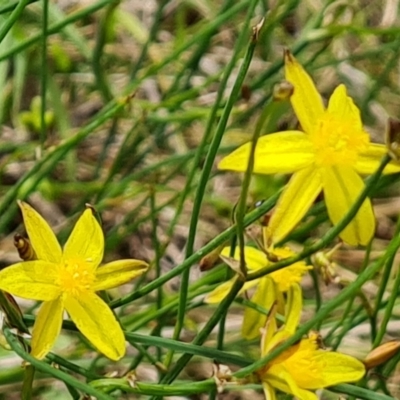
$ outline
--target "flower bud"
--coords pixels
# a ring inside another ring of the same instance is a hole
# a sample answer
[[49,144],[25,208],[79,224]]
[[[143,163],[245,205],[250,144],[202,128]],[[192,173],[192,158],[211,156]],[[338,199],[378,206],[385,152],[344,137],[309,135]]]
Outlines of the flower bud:
[[392,340],[381,345],[371,351],[365,358],[364,363],[367,369],[371,369],[384,363],[390,359],[399,351],[400,347],[400,340]]

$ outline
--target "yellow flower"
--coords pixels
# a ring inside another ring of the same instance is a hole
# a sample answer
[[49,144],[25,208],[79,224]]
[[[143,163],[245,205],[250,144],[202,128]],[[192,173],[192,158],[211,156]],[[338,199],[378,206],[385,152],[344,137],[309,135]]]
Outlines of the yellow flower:
[[[387,151],[385,146],[371,143],[368,133],[363,129],[359,110],[348,96],[344,85],[339,85],[333,93],[326,109],[316,88],[310,77],[292,55],[288,51],[285,56],[285,77],[295,88],[290,100],[304,132],[297,130],[273,133],[259,138],[255,152],[254,173],[264,174],[285,173],[294,173],[277,204],[269,225],[272,243],[276,243],[287,235],[303,217],[318,195],[323,190],[330,220],[335,224],[345,215],[364,187],[364,183],[359,174],[371,174],[376,170],[382,157]],[[339,236],[350,245],[367,244],[373,236],[375,228],[375,220],[370,200],[366,199],[360,208],[356,216]],[[246,171],[251,144],[247,143],[223,159],[218,167],[225,170]],[[385,168],[385,173],[400,172],[400,166],[392,163]]]
[[[294,395],[298,400],[316,400],[319,398],[311,391],[342,383],[356,382],[364,376],[365,372],[364,364],[353,357],[336,352],[320,349],[319,334],[312,333],[309,337],[290,347],[256,373],[262,383],[267,400],[276,400],[276,390]],[[297,325],[285,326],[281,330],[277,331],[274,315],[270,315],[261,342],[261,353],[263,357],[294,333]],[[291,310],[292,315],[289,319],[298,322],[299,316],[295,316],[299,310]]]
[[116,360],[125,355],[125,340],[123,332],[113,313],[108,306],[95,292],[119,286],[144,273],[149,268],[145,262],[137,260],[121,260],[112,262],[98,268],[103,258],[104,246],[104,236],[100,226],[90,209],[85,210],[77,222],[63,249],[61,247],[48,224],[32,207],[25,203],[19,202],[28,235],[37,259],[33,261],[24,261],[10,266],[0,271],[0,289],[20,297],[44,302],[39,311],[33,328],[31,345],[32,349],[31,354],[40,360],[50,351],[61,329],[64,308],[82,334],[101,352],[111,359]]
[[[284,313],[285,305],[284,295],[286,292],[290,304],[294,303],[300,311],[302,307],[302,298],[301,289],[299,284],[303,276],[311,267],[301,261],[293,264],[287,267],[271,273],[261,278],[246,282],[243,286],[239,294],[243,293],[252,287],[257,286],[256,290],[251,299],[252,302],[267,310],[269,310],[275,302],[278,302],[279,311]],[[253,339],[260,335],[260,329],[265,326],[267,316],[250,307],[246,307],[242,327],[242,335],[247,339]],[[268,259],[266,253],[253,247],[245,246],[245,255],[246,265],[249,271],[253,272],[272,264]],[[210,304],[219,303],[229,292],[236,278],[232,279],[220,285],[206,296],[204,301]],[[295,254],[288,248],[278,248],[273,250],[272,254],[279,259],[289,258]],[[224,260],[229,263],[230,248],[227,247],[222,250],[221,255]],[[240,260],[240,251],[237,247],[233,256],[234,260]]]

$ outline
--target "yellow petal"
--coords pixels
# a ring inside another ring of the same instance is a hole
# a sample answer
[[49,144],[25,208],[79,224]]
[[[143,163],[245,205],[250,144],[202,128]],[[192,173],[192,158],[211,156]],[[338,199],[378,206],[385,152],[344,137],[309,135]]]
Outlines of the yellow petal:
[[318,398],[314,393],[304,389],[298,385],[291,375],[288,373],[282,365],[272,365],[263,379],[263,381],[266,381],[275,388],[285,393],[291,394],[295,396],[299,400],[317,400]]
[[100,267],[96,271],[96,281],[93,287],[93,291],[105,290],[119,286],[128,282],[144,273],[148,270],[149,265],[143,261],[132,259],[120,260],[112,262]]
[[285,316],[286,314],[285,330],[292,334],[296,331],[300,321],[302,310],[302,292],[301,288],[299,284],[294,284],[289,288],[287,299]]
[[[379,144],[370,144],[366,150],[359,154],[356,163],[354,167],[357,172],[364,175],[368,175],[374,173],[377,169],[384,155],[387,154],[387,150],[386,146]],[[383,173],[388,174],[400,172],[400,165],[393,162],[390,162],[385,168]]]
[[88,292],[78,298],[74,298],[71,296],[65,296],[65,307],[72,320],[83,335],[102,353],[112,360],[119,360],[125,353],[125,338],[122,330],[113,313],[104,301],[93,292]]
[[[253,247],[249,246],[245,246],[244,250],[245,254],[245,259],[247,268],[252,271],[255,271],[265,267],[270,263],[267,258],[266,253]],[[231,253],[231,247],[226,247],[221,251],[221,255],[225,257],[229,257]],[[240,260],[240,248],[237,246],[235,249],[233,257],[236,260]]]
[[57,263],[61,262],[62,251],[57,239],[49,225],[31,206],[24,202],[20,201],[18,203],[23,215],[24,224],[32,246],[36,254],[37,259]]
[[76,258],[83,259],[95,269],[102,261],[104,249],[104,234],[99,224],[93,215],[93,211],[88,207],[83,213],[78,220],[64,247],[64,259],[72,259]]
[[[208,304],[214,304],[219,303],[227,296],[231,289],[237,277],[233,277],[233,278],[221,284],[208,294],[204,297],[204,302]],[[256,279],[248,282],[245,282],[238,294],[240,294],[254,286],[258,284],[258,279]]]
[[266,400],[277,400],[275,389],[267,382],[263,380],[262,384]]
[[[333,224],[337,224],[349,210],[365,186],[363,181],[353,168],[344,166],[334,166],[323,170],[323,185],[328,213]],[[375,228],[375,219],[370,200],[366,199],[360,208],[356,216],[344,230],[340,233],[340,237],[347,243],[355,246],[359,244],[364,245],[368,244],[374,234]]]
[[346,87],[341,83],[334,91],[330,98],[328,106],[328,112],[332,115],[338,120],[345,122],[351,122],[353,127],[353,131],[359,131],[363,130],[363,128],[359,109],[354,103],[351,97],[347,96]]
[[31,355],[39,359],[44,358],[53,346],[61,330],[63,315],[63,303],[61,295],[60,297],[52,301],[44,302],[40,308],[33,328],[31,346],[32,348]]
[[291,98],[291,102],[301,126],[306,133],[312,132],[318,125],[318,119],[324,114],[324,108],[321,97],[316,88],[311,78],[290,52],[286,52],[285,57],[285,77],[294,87],[294,92]]
[[300,221],[309,209],[321,190],[322,186],[319,171],[312,167],[294,173],[284,190],[280,198],[272,215],[269,225],[269,230],[272,242],[275,243],[283,239]]
[[[250,340],[259,337],[261,328],[265,326],[267,318],[267,315],[262,314],[258,311],[250,307],[246,307],[242,327],[242,336],[246,339]],[[269,311],[273,304],[276,298],[275,293],[275,285],[270,277],[267,276],[260,279],[256,290],[251,299],[251,301]]]
[[49,262],[38,260],[30,261],[18,263],[11,266],[7,267],[0,271],[0,289],[17,296],[28,299],[42,301],[48,301],[56,299],[60,294],[60,288],[56,284],[57,275],[56,274],[58,266]]
[[[307,381],[301,382],[301,386],[308,389],[317,389],[342,383],[349,383],[359,381],[365,374],[365,368],[364,364],[355,358],[344,354],[322,350],[318,350],[318,354],[313,357],[313,361],[321,367],[318,370],[319,376]],[[299,374],[299,378],[301,376],[305,377],[305,375]]]
[[[304,133],[300,131],[288,131],[270,134],[263,136],[258,140],[254,155],[255,157],[253,172],[261,174],[287,173],[291,173],[308,166],[314,161],[315,155],[314,150],[310,141]],[[218,168],[224,170],[229,170],[241,172],[246,171],[250,152],[251,144],[246,143],[224,158],[219,163]]]

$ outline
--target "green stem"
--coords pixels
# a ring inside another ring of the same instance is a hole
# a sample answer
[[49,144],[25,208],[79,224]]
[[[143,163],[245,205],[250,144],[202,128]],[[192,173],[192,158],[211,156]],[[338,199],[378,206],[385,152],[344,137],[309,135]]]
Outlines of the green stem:
[[[180,275],[184,270],[199,262],[201,258],[229,240],[236,231],[236,225],[234,225],[223,232],[198,251],[188,258],[182,263],[153,281],[134,292],[110,303],[111,308],[120,307],[146,295],[176,276]],[[248,214],[245,219],[245,226],[248,226],[258,220],[261,216],[266,214],[274,205],[279,195],[279,192],[270,198],[257,208]]]
[[76,388],[89,395],[91,395],[100,400],[113,400],[113,398],[107,395],[100,392],[89,385],[82,382],[66,373],[59,370],[49,365],[43,361],[39,360],[32,356],[24,350],[22,346],[19,342],[16,336],[11,332],[9,328],[5,327],[3,331],[5,337],[7,341],[13,350],[23,359],[28,362],[39,371],[48,374],[53,377],[62,381]]
[[47,94],[47,76],[48,72],[47,55],[47,38],[48,18],[49,0],[43,0],[42,21],[41,53],[41,97],[40,120],[40,141],[42,149],[43,150],[47,132],[46,118]]
[[[398,296],[398,292],[400,285],[400,273],[397,272],[394,284],[391,290],[390,297],[389,297],[387,306],[385,308],[383,319],[380,324],[380,326],[376,336],[373,342],[373,348],[377,347],[382,341],[386,332],[387,326],[392,315],[393,309]],[[387,260],[386,264],[391,271],[395,258],[395,253]],[[396,236],[400,234],[400,224],[399,223],[395,235]],[[375,308],[376,313],[377,308]]]
[[[195,197],[194,201],[186,247],[186,260],[193,254],[194,244],[201,207],[205,191],[218,149],[220,145],[232,108],[238,96],[249,67],[253,55],[256,42],[252,40],[249,45],[242,65],[223,112],[207,154]],[[173,336],[175,339],[178,338],[182,329],[186,310],[187,298],[187,294],[189,282],[190,268],[187,268],[182,272],[180,290],[180,302],[178,310],[178,314]],[[247,34],[247,28],[258,0],[252,0],[247,16],[244,28],[236,46],[235,53],[236,56],[232,57],[230,64],[225,75],[224,79],[227,80],[237,59],[238,53]],[[170,364],[173,354],[171,351],[166,358],[166,365]],[[197,159],[202,153],[202,147],[198,153]],[[209,124],[212,124],[213,120],[209,119]],[[207,142],[203,141],[203,148]]]
[[[201,346],[218,323],[220,319],[220,315],[227,309],[234,300],[236,296],[242,287],[244,282],[240,280],[236,280],[231,289],[229,293],[220,304],[214,313],[208,321],[202,330],[198,333],[196,337],[192,342],[193,345]],[[174,367],[165,375],[161,381],[161,383],[170,383],[175,380],[178,375],[185,367],[192,357],[192,354],[185,353],[178,359]],[[217,350],[213,349],[213,353]]]
[[21,393],[21,399],[24,400],[30,400],[32,397],[32,387],[34,379],[35,371],[35,367],[31,365],[27,365],[25,368],[24,375],[23,383]]
[[[72,14],[63,20],[48,27],[47,32],[47,36],[55,34],[60,32],[64,28],[73,23],[102,8],[114,0],[101,0],[96,3],[80,10]],[[34,44],[40,41],[42,34],[41,33],[32,35],[29,39],[25,40],[19,44],[1,54],[0,55],[0,62],[5,60],[10,57],[24,50]],[[19,4],[25,3],[27,4],[30,2],[25,0]]]
[[[30,2],[30,0],[22,0],[17,3],[17,4],[15,8],[11,14],[6,20],[2,27],[0,29],[0,44],[13,26],[26,7]],[[0,14],[1,12],[3,10],[0,10]]]

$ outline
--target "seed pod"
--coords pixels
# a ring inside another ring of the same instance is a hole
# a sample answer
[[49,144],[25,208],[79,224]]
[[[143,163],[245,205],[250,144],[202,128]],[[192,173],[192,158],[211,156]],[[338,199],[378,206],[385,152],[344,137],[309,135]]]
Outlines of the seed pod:
[[367,369],[371,369],[384,363],[390,359],[399,351],[400,347],[400,340],[393,340],[379,346],[371,351],[365,358],[364,363]]

